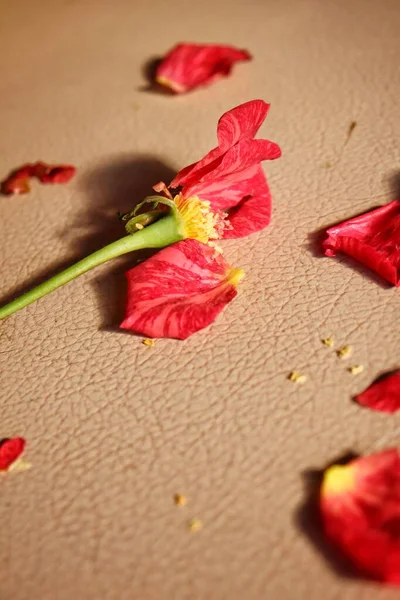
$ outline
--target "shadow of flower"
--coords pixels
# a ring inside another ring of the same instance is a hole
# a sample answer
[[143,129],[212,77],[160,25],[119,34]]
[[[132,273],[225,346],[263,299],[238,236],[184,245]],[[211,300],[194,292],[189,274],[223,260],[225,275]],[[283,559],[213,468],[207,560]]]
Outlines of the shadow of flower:
[[[126,212],[132,209],[148,195],[152,195],[152,186],[162,180],[168,183],[175,176],[175,171],[158,158],[150,156],[117,155],[105,161],[86,173],[82,173],[81,182],[87,200],[73,222],[59,234],[67,241],[71,251],[65,261],[50,264],[45,271],[37,274],[1,299],[0,305],[5,304],[48,279],[91,253],[125,235],[124,224],[118,219],[117,212]],[[118,259],[116,267],[110,273],[95,280],[95,287],[98,298],[104,326],[114,325],[120,320],[125,294],[125,278],[123,274],[125,270],[147,256],[151,255],[154,251],[145,251],[124,256]]]

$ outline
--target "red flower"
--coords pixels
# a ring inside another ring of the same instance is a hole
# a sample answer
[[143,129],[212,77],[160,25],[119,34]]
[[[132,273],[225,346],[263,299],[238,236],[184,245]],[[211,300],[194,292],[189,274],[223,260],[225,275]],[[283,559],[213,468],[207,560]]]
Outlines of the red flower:
[[396,372],[389,373],[379,378],[360,394],[354,398],[361,405],[380,412],[393,413],[397,412],[400,408],[400,371],[394,371]]
[[[182,197],[188,199],[196,197],[210,202],[213,212],[224,211],[228,213],[227,221],[228,225],[224,231],[223,238],[242,237],[266,227],[270,221],[271,213],[271,194],[260,163],[265,160],[271,160],[280,157],[281,151],[278,145],[267,140],[253,138],[266,117],[270,106],[261,100],[254,100],[243,104],[227,112],[220,118],[217,130],[218,146],[212,150],[201,160],[181,170],[172,181],[169,187],[173,189],[179,187]],[[153,187],[158,191],[165,189],[165,183]]]
[[354,459],[345,465],[334,465],[325,471],[320,494],[320,507],[325,533],[329,540],[343,552],[360,572],[374,579],[400,585],[400,458],[397,450],[392,449],[363,458]]
[[168,88],[176,93],[183,93],[203,85],[208,84],[230,74],[233,64],[237,62],[251,60],[251,55],[245,50],[241,50],[230,46],[190,44],[182,43],[177,45],[166,55],[157,68],[156,75],[156,82]]
[[335,256],[337,251],[343,251],[372,269],[396,286],[400,286],[400,202],[394,201],[384,206],[349,220],[343,222],[327,230],[328,237],[323,243],[326,256]]
[[235,269],[229,266],[218,251],[193,239],[186,239],[164,249],[134,268],[127,272],[128,288],[128,299],[125,319],[120,326],[124,329],[128,329],[147,337],[163,337],[185,339],[192,334],[210,324],[230,301],[237,295],[236,286],[245,273],[240,269]]
[[66,183],[75,175],[76,168],[70,165],[50,165],[42,162],[38,162],[33,164],[26,164],[11,173],[9,177],[1,183],[1,192],[6,195],[19,194],[27,194],[30,190],[29,179],[35,177],[43,183]]
[[18,438],[5,439],[0,442],[0,471],[8,471],[15,462],[22,454],[24,450],[26,442],[23,438],[17,437]]

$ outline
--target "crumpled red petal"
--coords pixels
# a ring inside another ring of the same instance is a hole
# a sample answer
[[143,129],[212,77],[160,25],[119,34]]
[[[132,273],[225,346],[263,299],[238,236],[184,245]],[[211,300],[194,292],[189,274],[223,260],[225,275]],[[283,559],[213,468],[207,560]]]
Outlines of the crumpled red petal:
[[388,413],[394,413],[400,410],[400,369],[380,377],[365,390],[355,397],[356,402],[362,406],[369,408],[376,411]]
[[242,270],[230,267],[219,252],[209,246],[192,239],[186,239],[162,250],[134,268],[127,272],[128,292],[126,315],[120,327],[148,337],[159,337],[185,339],[194,333],[211,324],[222,310],[237,294],[236,286],[243,274]]
[[335,256],[336,252],[341,251],[346,253],[372,269],[395,286],[400,286],[400,202],[394,201],[384,206],[343,222],[327,230],[328,237],[323,243],[326,256]]
[[231,46],[217,45],[208,45],[185,43],[180,43],[170,50],[158,66],[156,72],[156,81],[176,93],[184,93],[201,86],[209,84],[221,78],[230,74],[233,66],[236,62],[251,60],[251,55],[246,51]]
[[33,176],[37,177],[42,183],[54,183],[59,184],[66,183],[74,176],[76,172],[76,168],[71,165],[51,165],[43,162],[39,162],[34,165]]
[[0,442],[0,471],[7,471],[12,465],[22,454],[24,450],[26,443],[24,439],[20,437],[5,439]]
[[8,178],[1,183],[1,192],[6,195],[21,194],[25,194],[30,191],[29,178],[36,177],[42,183],[53,183],[57,184],[66,183],[76,174],[76,168],[71,165],[51,165],[40,161],[32,164],[27,163],[10,174]]
[[379,453],[353,460],[345,465],[334,465],[325,471],[320,493],[320,510],[325,533],[327,537],[351,562],[362,575],[393,584],[400,585],[400,457],[397,449],[390,449]]

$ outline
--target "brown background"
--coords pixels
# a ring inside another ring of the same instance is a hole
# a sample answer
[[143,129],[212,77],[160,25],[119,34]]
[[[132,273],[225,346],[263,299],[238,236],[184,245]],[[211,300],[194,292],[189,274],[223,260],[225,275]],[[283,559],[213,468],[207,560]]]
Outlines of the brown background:
[[[399,292],[345,260],[317,259],[313,231],[395,198],[399,170],[400,0],[238,0],[234,2],[164,0],[16,0],[2,3],[0,47],[0,162],[2,175],[24,162],[39,159],[77,164],[79,173],[69,186],[35,186],[29,197],[1,198],[1,293],[3,298],[120,235],[114,216],[150,191],[151,185],[198,158],[215,145],[216,120],[226,109],[259,96],[273,105],[261,134],[282,144],[283,158],[266,166],[274,198],[273,224],[261,234],[224,244],[228,260],[248,272],[239,296],[212,327],[183,342],[160,340],[152,350],[142,345],[139,338],[116,331],[124,296],[123,261],[98,269],[1,324],[1,436],[23,435],[28,441],[26,458],[34,464],[30,471],[4,477],[0,483],[0,600],[256,600],[267,599],[389,600],[399,593],[346,577],[327,561],[301,507],[305,497],[303,472],[320,467],[348,450],[367,453],[399,442],[399,419],[358,409],[349,399],[382,371],[399,365]],[[232,78],[187,96],[172,98],[145,92],[144,64],[180,40],[233,43],[254,52],[254,62],[237,66]],[[327,334],[354,347],[353,357],[345,364],[319,342]],[[285,380],[293,368],[308,374],[308,382],[300,387]],[[186,523],[194,516],[204,521],[202,532],[190,534]],[[363,363],[366,371],[356,378],[345,371],[348,364]],[[188,495],[186,508],[173,506],[175,491]],[[359,123],[345,147],[347,129],[352,119]]]

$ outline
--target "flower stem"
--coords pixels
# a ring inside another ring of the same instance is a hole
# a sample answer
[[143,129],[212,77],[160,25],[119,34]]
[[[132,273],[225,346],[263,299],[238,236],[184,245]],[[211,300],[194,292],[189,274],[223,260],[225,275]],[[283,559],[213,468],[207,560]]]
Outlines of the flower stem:
[[183,235],[177,229],[176,220],[172,215],[168,215],[150,226],[115,241],[74,264],[41,284],[0,308],[0,321],[46,295],[97,266],[117,257],[130,252],[146,248],[161,248],[183,239]]

